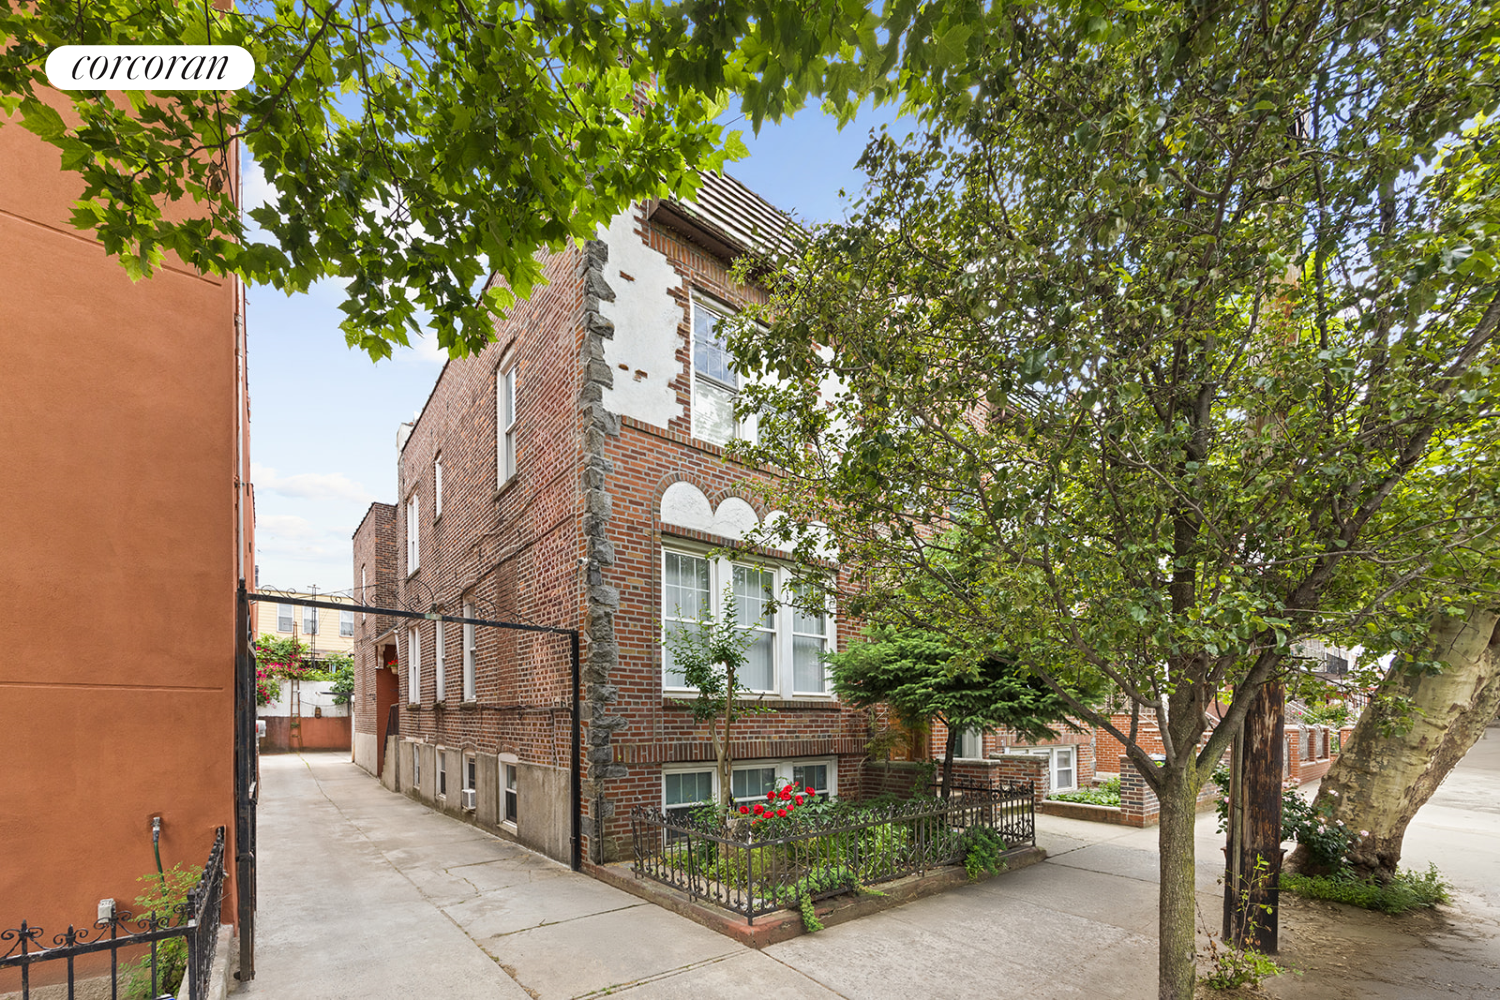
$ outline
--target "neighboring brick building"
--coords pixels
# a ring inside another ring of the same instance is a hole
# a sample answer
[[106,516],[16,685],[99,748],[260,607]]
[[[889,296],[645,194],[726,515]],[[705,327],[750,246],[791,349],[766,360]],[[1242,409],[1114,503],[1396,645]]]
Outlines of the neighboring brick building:
[[[754,240],[786,225],[782,216],[733,180],[708,176],[697,204],[652,203],[620,216],[598,240],[552,254],[543,261],[547,282],[496,327],[496,341],[477,355],[448,363],[400,450],[398,504],[374,507],[355,537],[355,580],[382,545],[394,547],[397,606],[578,629],[583,633],[584,761],[582,806],[585,857],[608,861],[628,851],[629,811],[639,805],[677,806],[707,798],[716,784],[709,734],[680,706],[661,642],[665,625],[720,611],[726,587],[735,589],[743,621],[758,620],[767,595],[785,596],[792,578],[790,562],[773,552],[716,559],[710,550],[739,543],[765,516],[744,483],[763,474],[725,461],[722,444],[754,428],[736,426],[731,409],[738,381],[716,332],[717,320],[759,295],[728,280],[728,262]],[[399,736],[395,758],[377,764],[387,784],[559,857],[566,857],[569,832],[570,707],[568,643],[565,637],[402,619],[358,635],[355,759],[370,768],[373,743],[385,746],[381,689],[397,676],[379,666],[397,652]],[[744,719],[733,747],[735,795],[761,795],[769,782],[792,778],[844,794],[858,792],[868,713],[841,705],[827,687],[819,654],[840,640],[833,615],[805,615],[783,603],[760,627],[746,679],[772,711]]]
[[[394,667],[397,657],[394,639],[395,617],[357,612],[355,623],[355,690],[352,705],[353,724],[352,755],[355,763],[379,775],[384,765],[386,730],[390,708],[395,704],[398,685]],[[396,554],[395,505],[373,502],[353,535],[355,603],[368,606],[391,607],[395,605]]]
[[[1081,722],[1079,730],[1071,730],[1061,723],[1051,727],[1058,733],[1057,738],[1038,741],[1025,738],[1008,729],[978,731],[974,730],[961,733],[954,753],[955,761],[972,762],[1019,755],[1042,758],[1045,763],[1040,772],[1042,794],[1069,791],[1091,787],[1095,776],[1095,733]],[[941,761],[945,753],[948,729],[941,721],[935,720],[930,729],[928,750],[932,759]],[[967,768],[965,775],[974,769]]]

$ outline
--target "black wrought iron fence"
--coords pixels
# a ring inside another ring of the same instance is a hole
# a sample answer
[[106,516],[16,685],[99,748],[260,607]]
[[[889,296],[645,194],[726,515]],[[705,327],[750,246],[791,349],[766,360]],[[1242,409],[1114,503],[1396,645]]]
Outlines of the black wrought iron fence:
[[[131,991],[151,998],[172,997],[172,989],[192,1000],[202,1000],[208,993],[220,921],[224,871],[224,827],[219,828],[203,874],[182,905],[172,912],[150,912],[138,917],[122,909],[81,929],[70,925],[65,932],[52,935],[50,947],[43,947],[45,930],[22,921],[19,927],[0,931],[0,946],[10,945],[0,959],[0,990],[5,989],[3,975],[7,969],[19,968],[20,1000],[31,1000],[32,967],[41,963],[64,962],[67,1000],[75,1000],[77,964],[79,957],[109,952],[109,996],[114,1000]],[[162,943],[181,938],[186,946],[186,968],[180,983],[170,982]],[[142,957],[121,963],[120,954],[143,951]],[[90,982],[91,995],[97,995],[100,987]],[[99,974],[85,971],[89,981]]]
[[973,829],[993,830],[1011,847],[1035,842],[1033,787],[1026,785],[956,789],[948,801],[919,800],[861,809],[800,825],[791,833],[761,839],[748,821],[728,830],[716,821],[668,814],[657,808],[636,808],[631,815],[635,874],[743,916],[753,925],[754,917],[799,904],[805,896],[814,900],[963,861]]

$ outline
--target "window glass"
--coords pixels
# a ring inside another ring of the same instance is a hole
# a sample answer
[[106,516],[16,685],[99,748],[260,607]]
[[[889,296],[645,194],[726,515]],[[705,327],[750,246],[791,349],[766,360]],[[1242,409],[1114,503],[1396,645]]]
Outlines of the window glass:
[[408,658],[409,702],[415,704],[420,702],[421,649],[420,634],[417,628],[410,628],[408,634]]
[[447,772],[445,754],[441,749],[436,753],[437,764],[436,768],[437,782],[437,794],[441,796],[446,795],[447,788],[446,779]]
[[772,614],[774,587],[774,572],[736,564],[733,571],[733,584],[740,627],[754,632],[754,642],[746,652],[747,660],[741,682],[752,691],[769,691],[775,688],[775,629]]
[[434,519],[441,517],[443,496],[443,470],[441,457],[437,457],[434,462]]
[[727,339],[721,328],[724,314],[698,300],[693,303],[694,325],[694,364],[695,374],[715,381],[731,389],[738,388],[738,380],[733,365],[733,358],[727,347]]
[[776,766],[739,769],[732,771],[732,795],[738,801],[762,798],[776,787],[777,771]]
[[1076,786],[1075,753],[1074,748],[1068,748],[1057,748],[1053,753],[1053,761],[1054,769],[1052,786],[1054,791],[1060,791],[1072,789]]
[[514,368],[497,376],[497,477],[499,486],[505,484],[516,472],[515,440],[516,436],[516,372]]
[[736,394],[717,385],[700,380],[694,387],[693,408],[693,436],[718,445],[726,445],[735,435],[734,403]]
[[703,804],[712,802],[714,798],[713,787],[713,771],[706,770],[691,772],[667,772],[663,775],[664,811],[669,817],[685,818],[696,808]]
[[[702,619],[710,610],[709,564],[707,559],[679,553],[666,552],[664,561],[664,614],[666,635],[671,635]],[[664,647],[665,684],[670,687],[682,687],[686,684],[683,675],[672,665],[670,648]]]
[[821,794],[828,794],[828,767],[825,763],[815,765],[796,765],[793,769],[793,780],[804,788],[810,788]]
[[502,769],[504,789],[504,820],[515,823],[518,815],[517,768],[515,764],[505,764]]
[[343,637],[352,637],[354,634],[354,613],[351,611],[340,611],[340,635]]
[[290,633],[293,629],[294,618],[293,606],[281,604],[277,606],[277,631]]
[[416,571],[419,567],[419,497],[415,494],[408,500],[407,522],[406,526],[407,534],[407,570],[408,574]]
[[[463,692],[462,697],[464,701],[476,701],[476,662],[477,656],[476,641],[476,626],[467,623],[462,626],[463,658]],[[461,617],[470,618],[476,617],[474,604],[464,603]]]
[[981,758],[983,754],[982,730],[973,729],[960,732],[955,749],[955,756],[962,758]]
[[[823,657],[827,647],[827,614],[821,611],[811,613],[794,604],[792,609],[794,674],[793,685],[795,691],[805,693],[826,693],[826,681]],[[806,587],[795,587],[794,594],[800,600],[805,600],[807,595]]]

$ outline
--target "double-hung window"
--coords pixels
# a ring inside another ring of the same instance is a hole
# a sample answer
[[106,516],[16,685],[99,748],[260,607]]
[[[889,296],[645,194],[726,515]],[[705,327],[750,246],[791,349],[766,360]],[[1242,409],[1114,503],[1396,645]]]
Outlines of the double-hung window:
[[277,632],[288,633],[293,632],[294,624],[294,613],[292,605],[280,604],[277,607]]
[[[742,762],[733,768],[731,774],[731,794],[736,803],[745,804],[764,801],[768,793],[795,782],[803,789],[811,789],[819,795],[835,795],[837,791],[831,781],[836,779],[836,767],[831,759],[822,759]],[[663,811],[670,817],[683,818],[700,806],[717,801],[717,774],[710,765],[673,766],[663,771]]]
[[[363,605],[370,605],[370,596],[367,591],[367,568],[361,565],[361,579],[359,603]],[[367,612],[361,611],[361,621],[367,620]]]
[[340,611],[340,637],[351,637],[355,635],[354,614],[352,611]]
[[[466,622],[462,627],[462,682],[463,686],[462,701],[471,702],[476,701],[476,662],[477,658],[475,625]],[[462,613],[464,618],[473,618],[475,614],[474,604],[464,603]]]
[[516,473],[516,369],[513,367],[506,371],[497,373],[496,384],[497,444],[497,487],[505,485]]
[[503,800],[503,818],[506,822],[514,824],[518,818],[518,765],[513,763],[503,763],[501,767]]
[[318,634],[318,609],[304,606],[302,627],[303,633],[307,635],[314,635]]
[[692,412],[692,436],[723,446],[738,434],[734,408],[739,389],[739,380],[722,326],[728,311],[710,305],[696,296],[692,301],[692,371],[691,390]]
[[412,764],[413,786],[420,789],[420,776],[421,772],[420,763],[420,752],[421,744],[416,743],[412,743]]
[[955,758],[977,759],[983,757],[983,732],[979,728],[960,731],[957,735],[955,750]]
[[419,628],[413,627],[408,630],[408,661],[409,703],[418,704],[421,700],[421,646]]
[[443,499],[443,470],[441,454],[434,461],[434,520],[441,518]]
[[[823,659],[830,643],[830,614],[797,606],[808,602],[794,590],[789,571],[778,568],[746,564],[687,551],[665,549],[662,566],[662,613],[664,640],[711,619],[722,622],[733,609],[738,626],[747,633],[746,660],[737,678],[749,693],[822,696],[828,695]],[[686,678],[673,661],[670,646],[663,646],[663,684],[666,689],[687,690]]]
[[793,692],[822,695],[827,693],[824,656],[828,650],[829,617],[825,609],[816,607],[812,596],[804,586],[793,587],[793,602],[790,609],[791,619],[793,659]]
[[1050,785],[1050,791],[1054,792],[1075,790],[1077,786],[1076,757],[1076,747],[1070,745],[1050,746],[1052,747],[1011,748],[1011,753],[1045,757],[1048,761]]
[[441,797],[447,795],[447,779],[446,752],[440,747],[436,750],[436,769],[437,789],[436,794]]
[[411,574],[417,571],[419,567],[419,551],[420,511],[419,496],[414,492],[407,502],[407,573]]

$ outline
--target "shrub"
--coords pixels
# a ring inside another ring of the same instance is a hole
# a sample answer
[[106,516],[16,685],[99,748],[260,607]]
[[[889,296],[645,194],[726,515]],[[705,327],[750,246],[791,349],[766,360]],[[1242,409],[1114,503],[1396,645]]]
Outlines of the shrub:
[[1306,898],[1327,900],[1391,914],[1400,914],[1413,909],[1428,908],[1450,900],[1449,886],[1433,864],[1424,874],[1400,869],[1390,882],[1383,884],[1372,878],[1363,878],[1347,869],[1326,876],[1282,875],[1279,886]]
[[1120,784],[1118,776],[1107,780],[1094,788],[1075,791],[1049,794],[1048,799],[1113,807],[1120,807]]
[[[123,967],[121,972],[129,978],[124,994],[125,1000],[149,1000],[153,997],[176,990],[186,973],[188,956],[186,939],[182,937],[174,937],[158,942],[156,962],[156,992],[152,993],[151,957],[149,952],[136,961]],[[200,881],[202,870],[199,866],[183,867],[178,864],[163,872],[140,876],[136,881],[146,883],[148,889],[136,898],[136,914],[143,917],[154,913],[159,925],[164,927],[179,922],[180,908],[186,901],[189,893]]]
[[994,874],[1004,869],[1005,864],[1001,857],[1007,848],[1007,844],[997,832],[991,829],[980,827],[974,827],[965,832],[964,866],[970,880],[977,880],[981,873]]

